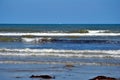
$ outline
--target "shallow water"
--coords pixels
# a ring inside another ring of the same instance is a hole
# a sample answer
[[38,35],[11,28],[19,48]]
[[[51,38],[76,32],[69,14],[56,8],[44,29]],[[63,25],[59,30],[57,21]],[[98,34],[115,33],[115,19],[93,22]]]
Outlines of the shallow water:
[[[55,76],[55,79],[52,80],[73,80],[75,79],[88,80],[99,75],[103,75],[119,78],[120,70],[119,72],[120,67],[116,66],[93,66],[77,65],[73,65],[76,67],[68,68],[64,66],[66,65],[62,64],[57,65],[55,64],[3,64],[1,65],[0,63],[0,74],[2,77],[0,79],[3,80],[19,80],[17,79],[24,80],[31,80],[31,78],[28,78],[32,75],[46,75],[44,74],[48,75]],[[15,78],[18,77],[20,78]],[[37,78],[36,80],[38,80]],[[10,67],[7,67],[8,66]]]

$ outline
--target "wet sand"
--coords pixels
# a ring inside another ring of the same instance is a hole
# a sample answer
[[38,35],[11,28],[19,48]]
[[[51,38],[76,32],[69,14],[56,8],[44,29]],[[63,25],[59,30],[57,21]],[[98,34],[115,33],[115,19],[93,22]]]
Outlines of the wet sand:
[[102,75],[107,76],[118,78],[120,78],[119,73],[120,75],[120,66],[107,66],[91,65],[83,65],[71,64],[73,65],[65,64],[23,64],[19,63],[21,64],[5,63],[1,63],[0,66],[0,80],[42,80],[38,78],[39,79],[31,79],[30,76],[33,75],[48,75],[55,76],[55,79],[52,80],[88,80],[94,77]]

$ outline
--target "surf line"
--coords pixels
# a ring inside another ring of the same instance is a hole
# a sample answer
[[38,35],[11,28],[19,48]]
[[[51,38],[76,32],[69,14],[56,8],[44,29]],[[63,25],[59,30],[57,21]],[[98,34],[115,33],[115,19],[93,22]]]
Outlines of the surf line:
[[120,36],[120,33],[0,33],[0,36],[23,36],[30,35],[34,36],[47,37],[62,37],[67,36],[65,37],[70,36]]

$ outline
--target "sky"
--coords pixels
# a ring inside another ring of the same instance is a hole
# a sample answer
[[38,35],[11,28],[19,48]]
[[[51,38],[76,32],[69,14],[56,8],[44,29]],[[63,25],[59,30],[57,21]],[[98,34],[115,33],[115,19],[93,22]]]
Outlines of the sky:
[[0,24],[21,24],[120,24],[120,0],[0,0]]

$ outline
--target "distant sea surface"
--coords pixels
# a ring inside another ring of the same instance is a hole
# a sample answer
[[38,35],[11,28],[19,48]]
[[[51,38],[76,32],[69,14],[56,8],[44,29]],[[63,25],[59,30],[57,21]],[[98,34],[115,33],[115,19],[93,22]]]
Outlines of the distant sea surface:
[[55,32],[65,32],[78,30],[82,29],[93,30],[108,30],[120,32],[120,24],[0,24],[0,31],[3,32],[50,32],[48,31]]

